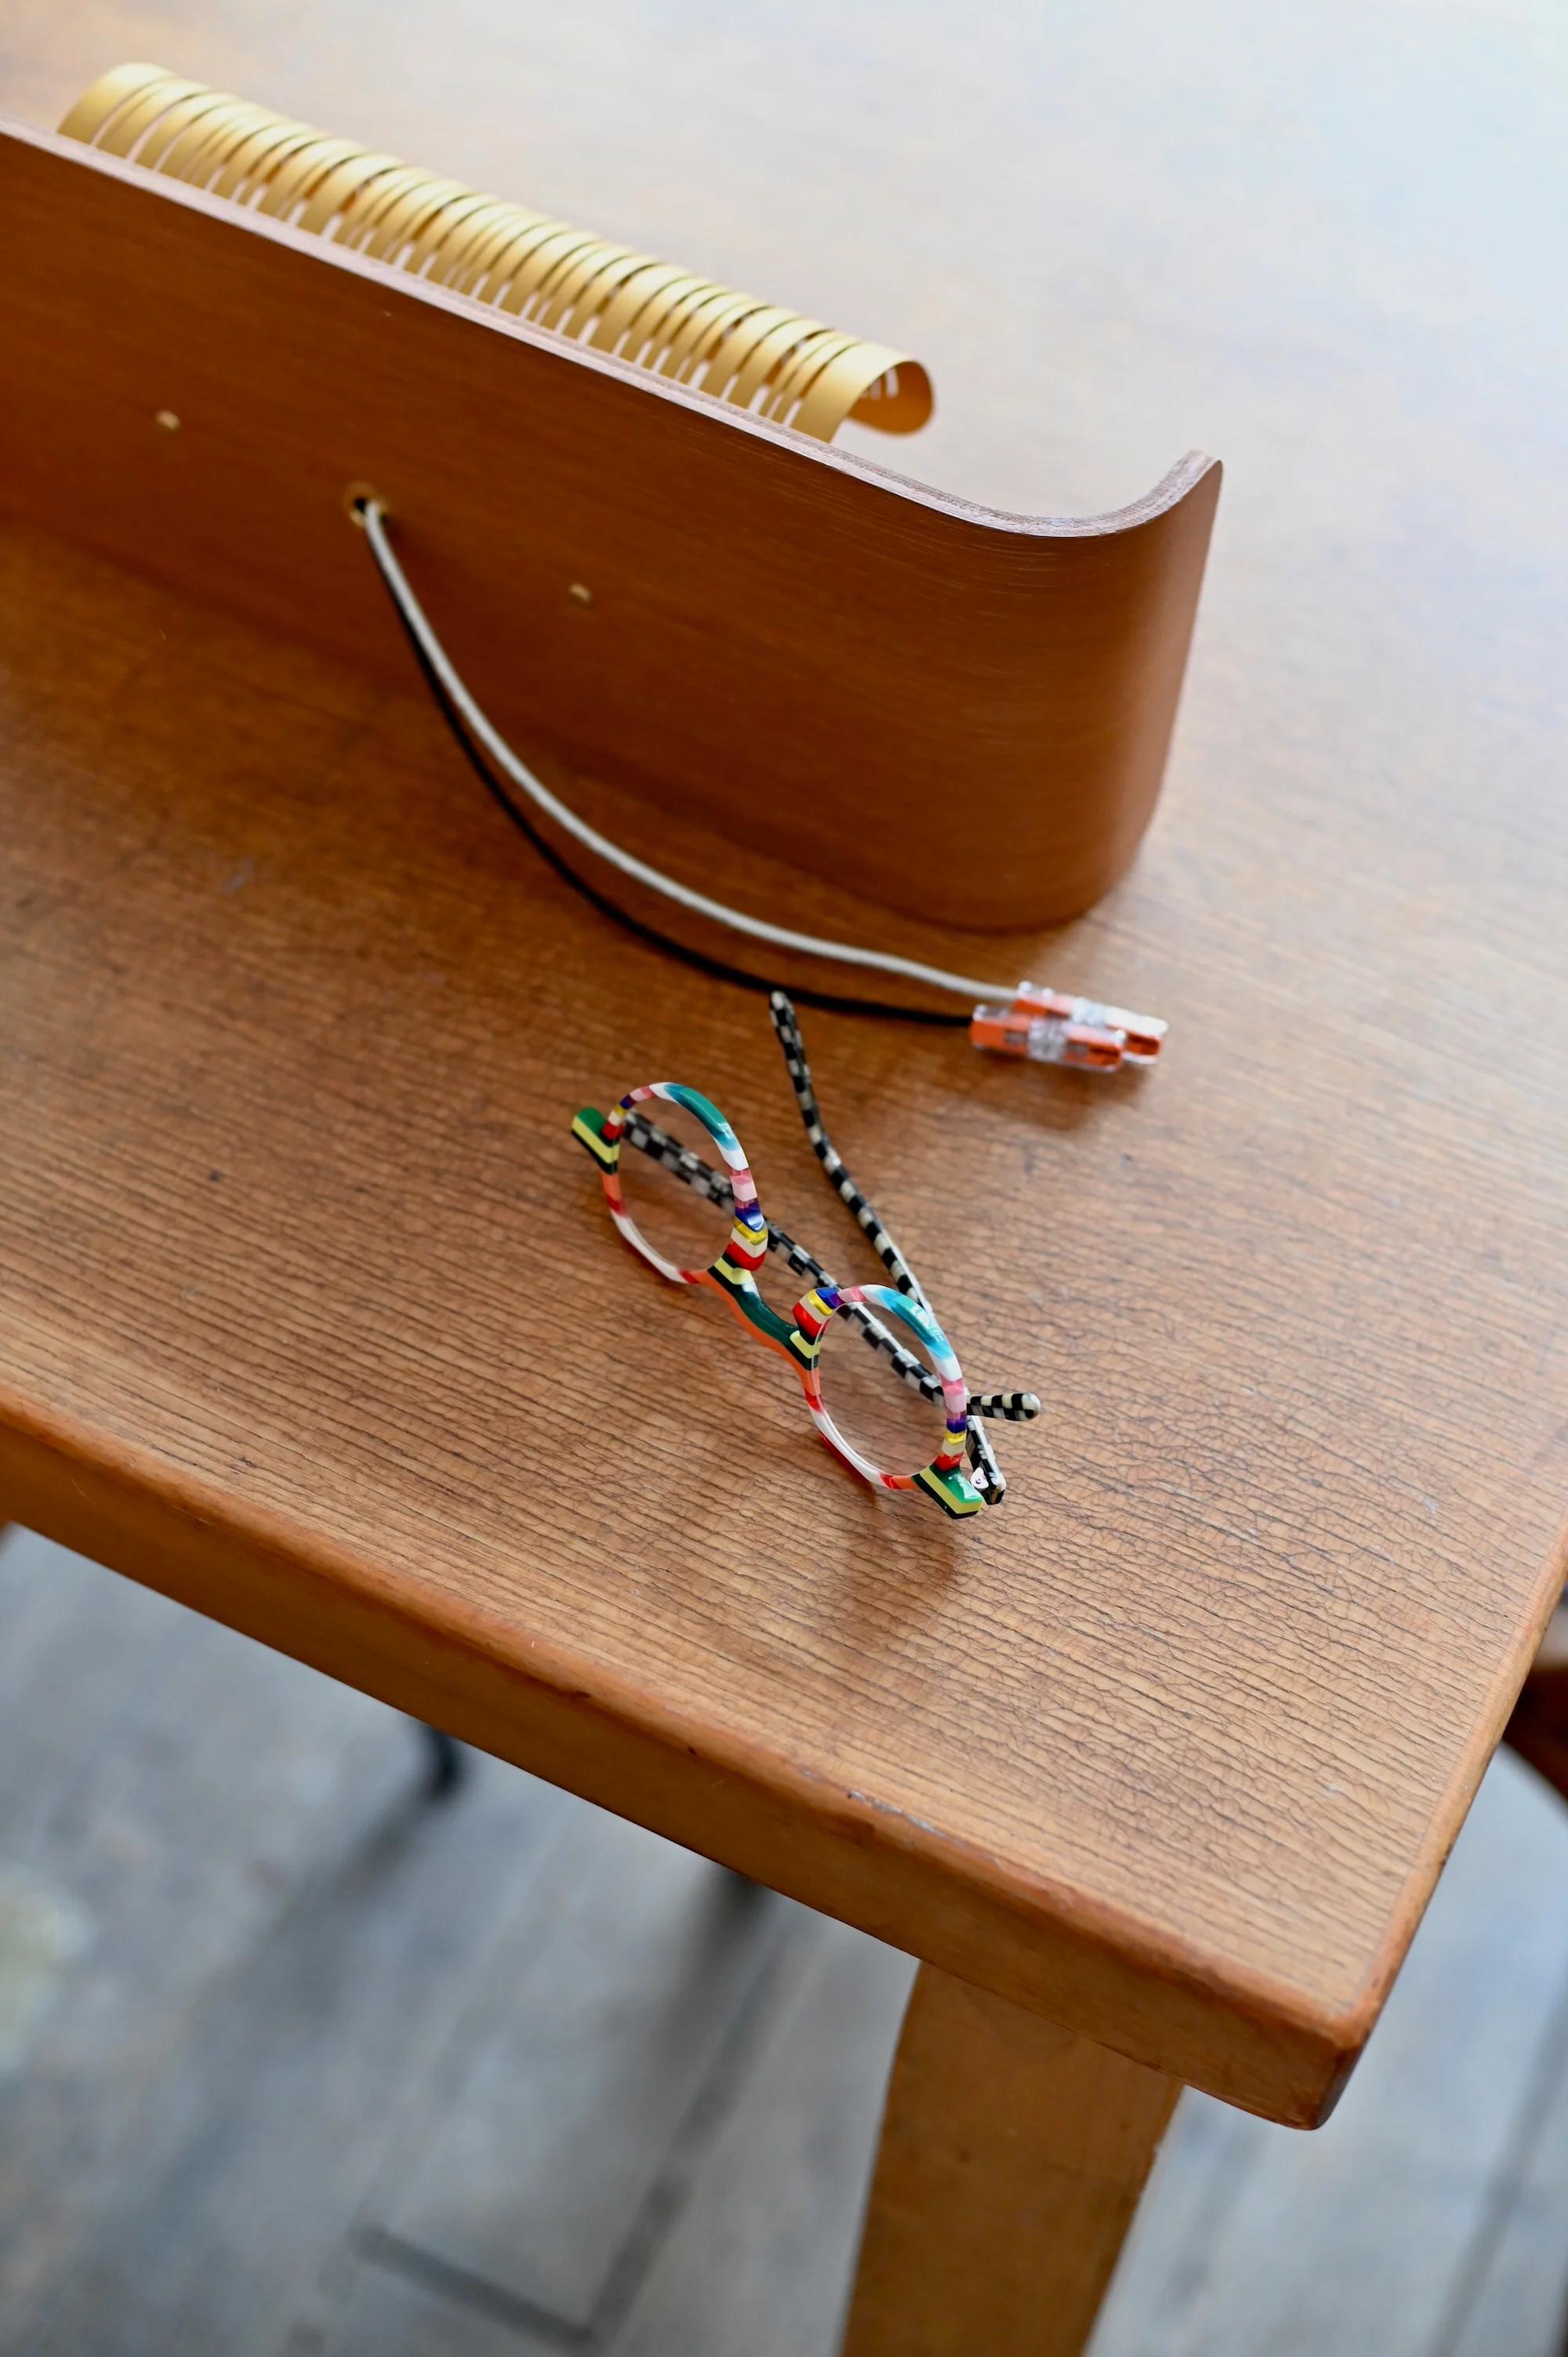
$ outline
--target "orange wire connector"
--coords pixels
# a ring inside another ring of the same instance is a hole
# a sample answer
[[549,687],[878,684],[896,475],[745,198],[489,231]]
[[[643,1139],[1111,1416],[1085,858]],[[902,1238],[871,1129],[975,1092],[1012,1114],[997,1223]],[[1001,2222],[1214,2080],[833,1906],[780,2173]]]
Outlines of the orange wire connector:
[[1021,983],[1011,1006],[978,1006],[969,1027],[972,1043],[978,1048],[1041,1062],[1097,1071],[1114,1071],[1125,1063],[1147,1064],[1158,1058],[1167,1028],[1163,1020],[1077,996],[1061,994]]

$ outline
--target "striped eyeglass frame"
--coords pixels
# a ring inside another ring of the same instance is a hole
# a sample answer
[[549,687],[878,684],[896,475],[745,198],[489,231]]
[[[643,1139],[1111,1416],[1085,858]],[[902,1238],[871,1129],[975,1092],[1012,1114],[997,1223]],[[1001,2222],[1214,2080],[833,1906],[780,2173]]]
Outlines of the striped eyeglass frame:
[[[679,1082],[658,1082],[633,1088],[608,1114],[587,1107],[575,1116],[571,1131],[596,1161],[612,1221],[626,1243],[670,1283],[715,1291],[749,1332],[793,1365],[816,1430],[835,1454],[872,1488],[922,1491],[953,1519],[982,1512],[987,1501],[961,1468],[968,1432],[968,1393],[957,1356],[929,1308],[889,1286],[812,1286],[785,1317],[766,1302],[755,1277],[768,1253],[768,1229],[741,1142],[723,1113],[702,1092]],[[823,1401],[820,1367],[822,1336],[839,1311],[857,1304],[899,1319],[923,1346],[941,1389],[946,1425],[943,1445],[929,1463],[910,1472],[888,1470],[870,1461],[843,1436]],[[650,1245],[626,1208],[618,1163],[627,1120],[635,1107],[657,1099],[689,1113],[707,1133],[725,1166],[735,1203],[729,1239],[717,1257],[704,1268],[685,1269]]]

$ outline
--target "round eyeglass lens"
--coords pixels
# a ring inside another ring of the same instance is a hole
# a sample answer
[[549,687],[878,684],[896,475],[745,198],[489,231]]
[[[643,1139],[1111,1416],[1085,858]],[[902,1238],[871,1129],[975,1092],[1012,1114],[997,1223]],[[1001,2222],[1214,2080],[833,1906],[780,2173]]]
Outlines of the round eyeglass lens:
[[684,1274],[694,1275],[710,1266],[725,1249],[734,1212],[728,1175],[716,1145],[698,1118],[681,1105],[654,1098],[635,1104],[628,1113],[619,1152],[620,1184],[626,1212],[654,1253]]
[[823,1406],[845,1443],[878,1470],[894,1475],[914,1474],[954,1444],[947,1430],[947,1408],[931,1360],[916,1334],[892,1313],[874,1307],[870,1311],[897,1348],[897,1359],[885,1348],[872,1346],[863,1319],[853,1304],[840,1310],[823,1332],[819,1367]]

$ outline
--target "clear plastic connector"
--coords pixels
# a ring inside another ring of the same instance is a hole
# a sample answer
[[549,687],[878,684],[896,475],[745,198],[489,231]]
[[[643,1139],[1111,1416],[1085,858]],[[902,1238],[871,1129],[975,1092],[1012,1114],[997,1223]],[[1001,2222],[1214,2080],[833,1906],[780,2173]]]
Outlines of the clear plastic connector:
[[1050,1064],[1097,1071],[1114,1071],[1126,1063],[1147,1064],[1158,1058],[1168,1026],[1162,1020],[1105,1004],[1039,988],[1023,982],[1010,1007],[977,1006],[971,1022],[971,1040],[977,1048]]

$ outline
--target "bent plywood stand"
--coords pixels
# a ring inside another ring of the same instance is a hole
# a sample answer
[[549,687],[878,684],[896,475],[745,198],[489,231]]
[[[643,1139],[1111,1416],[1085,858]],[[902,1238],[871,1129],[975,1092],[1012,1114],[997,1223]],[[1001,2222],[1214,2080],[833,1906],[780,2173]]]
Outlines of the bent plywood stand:
[[370,483],[389,503],[432,603],[503,728],[679,813],[917,915],[982,928],[1057,921],[1088,907],[1127,866],[1152,811],[1166,754],[1218,491],[1219,468],[1194,454],[1132,508],[1069,522],[995,513],[890,476],[822,446],[843,415],[907,433],[929,414],[930,386],[915,361],[147,66],[109,74],[67,118],[68,136],[6,134],[5,304],[12,353],[6,503],[177,587],[361,665],[399,670],[405,660],[341,516],[346,487]]

